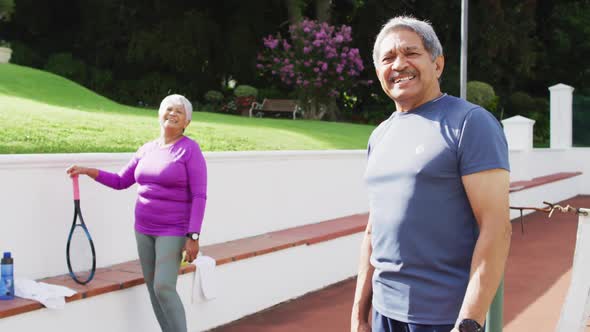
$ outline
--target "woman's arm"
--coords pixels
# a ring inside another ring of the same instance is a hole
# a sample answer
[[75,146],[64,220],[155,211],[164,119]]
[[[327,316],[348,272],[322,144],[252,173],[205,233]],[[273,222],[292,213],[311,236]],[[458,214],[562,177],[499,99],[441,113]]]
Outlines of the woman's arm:
[[187,232],[190,233],[200,233],[203,220],[207,196],[207,166],[203,155],[197,144],[191,151],[190,158],[186,161],[188,182],[189,186],[190,194],[192,200],[189,224]]
[[65,171],[72,177],[81,174],[86,175],[98,182],[104,185],[117,190],[126,189],[135,183],[135,179],[134,172],[140,158],[139,157],[140,153],[138,151],[125,167],[124,167],[117,173],[112,173],[93,168],[76,165],[71,166]]

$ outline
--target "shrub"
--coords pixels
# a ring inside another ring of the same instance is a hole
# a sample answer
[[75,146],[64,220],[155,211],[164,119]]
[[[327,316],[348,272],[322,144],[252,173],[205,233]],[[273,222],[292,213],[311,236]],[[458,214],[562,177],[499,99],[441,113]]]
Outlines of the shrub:
[[497,111],[498,105],[499,97],[497,97],[494,90],[492,86],[484,82],[476,81],[470,81],[467,85],[467,100],[475,104],[479,105],[483,107],[492,113],[498,118],[500,117]]
[[549,103],[546,98],[533,98],[533,111],[529,111],[528,115],[526,116],[536,121],[534,127],[534,142],[540,144],[544,144],[549,142],[550,130],[550,124]]
[[509,98],[509,106],[512,113],[517,114],[526,115],[531,112],[535,111],[535,101],[529,94],[519,91],[512,94]]
[[113,84],[113,75],[112,71],[108,70],[104,70],[99,68],[93,67],[88,67],[88,86],[93,90],[98,92],[103,93],[110,90]]
[[266,98],[269,99],[288,99],[288,93],[284,92],[279,89],[275,87],[270,87],[268,88],[261,88],[258,90],[258,94],[259,100],[262,100]]
[[179,86],[175,77],[169,74],[160,72],[151,72],[138,79],[135,88],[134,94],[136,97],[136,103],[144,107],[158,107],[160,102],[164,96],[174,93],[179,93],[184,94],[179,90]]
[[204,98],[207,102],[214,104],[218,104],[222,102],[224,98],[223,94],[221,92],[214,90],[210,90],[205,93]]
[[241,85],[237,87],[236,87],[234,91],[235,96],[238,97],[247,97],[245,96],[257,97],[258,95],[258,90],[254,87],[247,85]]
[[44,59],[37,53],[34,50],[23,43],[16,41],[14,41],[11,46],[13,53],[12,52],[11,62],[15,64],[31,67],[40,68],[44,63]]
[[84,84],[86,80],[86,67],[84,63],[80,60],[76,59],[69,53],[58,53],[50,56],[44,68],[45,70],[64,77],[68,78],[77,82],[80,84]]

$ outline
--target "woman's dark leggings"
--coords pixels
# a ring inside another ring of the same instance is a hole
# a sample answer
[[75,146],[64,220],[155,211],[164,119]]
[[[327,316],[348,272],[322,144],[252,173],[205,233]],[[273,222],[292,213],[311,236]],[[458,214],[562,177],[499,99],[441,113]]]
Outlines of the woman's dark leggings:
[[154,312],[163,332],[186,332],[187,330],[184,307],[176,290],[176,285],[178,276],[178,272],[181,261],[182,250],[186,241],[186,237],[170,236],[152,236],[139,233],[136,230],[135,234],[140,261],[144,277],[149,293]]

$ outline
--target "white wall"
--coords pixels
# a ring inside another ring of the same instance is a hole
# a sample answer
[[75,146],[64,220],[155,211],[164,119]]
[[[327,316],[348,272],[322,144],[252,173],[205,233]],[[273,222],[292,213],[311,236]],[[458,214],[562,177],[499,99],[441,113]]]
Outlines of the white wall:
[[[179,277],[177,288],[185,306],[189,331],[194,332],[201,331],[230,322],[282,302],[302,295],[356,275],[362,233],[360,233],[309,246],[300,246],[220,266],[215,271],[218,284],[218,297],[211,301],[191,303],[191,295],[194,273],[186,274]],[[138,331],[151,332],[159,331],[157,322],[151,308],[147,291],[143,285],[127,289],[69,303],[63,310],[42,309],[27,313],[0,319],[0,331],[7,331],[116,332]]]
[[[209,174],[208,201],[203,229],[202,245],[221,242],[367,211],[367,197],[363,182],[366,153],[362,151],[343,151],[301,152],[280,152],[205,153]],[[66,166],[76,163],[117,172],[130,158],[132,154],[49,154],[45,155],[0,155],[0,182],[3,188],[0,192],[1,215],[0,250],[11,250],[15,258],[15,273],[18,277],[37,278],[67,273],[65,258],[65,242],[73,218],[72,185],[65,173]],[[124,191],[113,191],[86,177],[80,179],[81,204],[82,212],[93,236],[97,252],[97,265],[104,266],[135,259],[136,253],[133,231],[133,210],[136,193],[136,186]]]
[[[365,151],[333,151],[329,152],[282,152],[206,153],[209,169],[209,197],[203,241],[208,244],[367,211],[366,192],[363,182]],[[72,219],[72,184],[63,171],[73,162],[117,171],[129,158],[130,154],[74,154],[68,155],[0,155],[0,183],[4,184],[0,196],[2,216],[0,236],[0,250],[10,250],[14,252],[17,277],[37,278],[66,273],[65,254],[65,241]],[[281,302],[355,275],[362,232],[315,245],[297,247],[221,266],[217,269],[220,286],[219,298],[211,302],[190,304],[190,295],[193,273],[179,277],[178,288],[187,309],[190,331],[199,331],[231,321]],[[81,325],[88,331],[156,331],[156,326],[144,286],[136,287],[67,304],[66,310],[56,311],[44,309],[0,320],[0,331],[30,331],[43,329],[49,331],[77,331]],[[82,210],[95,238],[100,266],[136,259],[133,232],[134,189],[116,193],[84,177],[81,181]],[[536,149],[526,152],[511,151],[512,180],[523,180],[556,172],[582,171],[585,175],[512,194],[510,199],[513,204],[540,206],[542,200],[559,201],[581,193],[590,194],[590,149],[573,148],[562,150]]]
[[[366,153],[362,151],[344,151],[300,152],[281,152],[206,153],[209,172],[209,196],[204,225],[202,244],[206,245],[367,211],[367,196],[363,181]],[[131,154],[49,154],[45,155],[0,155],[0,208],[1,214],[0,249],[13,251],[15,258],[15,269],[17,277],[38,278],[67,273],[65,258],[65,241],[72,221],[73,211],[71,181],[65,176],[65,168],[73,162],[118,171],[128,160]],[[133,233],[133,206],[136,195],[135,187],[118,192],[102,186],[87,177],[80,180],[82,210],[95,241],[98,266],[105,266],[137,258]],[[568,149],[535,149],[531,151],[511,151],[512,180],[524,180],[551,173],[569,171],[583,171],[583,175],[551,185],[512,194],[511,198],[518,204],[540,206],[543,200],[565,199],[579,193],[590,194],[590,148],[572,148]]]

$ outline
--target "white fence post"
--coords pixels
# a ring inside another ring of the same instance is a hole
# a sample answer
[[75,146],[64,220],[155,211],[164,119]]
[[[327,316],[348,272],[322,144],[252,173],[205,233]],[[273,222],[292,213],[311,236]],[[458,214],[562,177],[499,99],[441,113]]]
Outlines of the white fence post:
[[509,150],[521,150],[528,151],[533,148],[533,127],[535,122],[536,121],[519,115],[508,118],[502,121],[506,138],[508,143]]
[[590,311],[590,209],[581,209],[579,210],[586,215],[580,214],[572,269],[570,286],[562,310],[556,332],[584,332],[586,329],[586,324]]
[[549,87],[550,93],[550,148],[572,148],[572,126],[573,122],[572,109],[573,94],[574,88],[570,86],[561,83],[556,85]]

